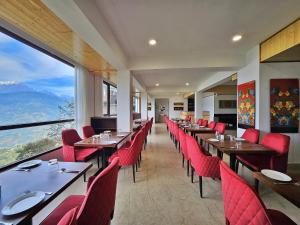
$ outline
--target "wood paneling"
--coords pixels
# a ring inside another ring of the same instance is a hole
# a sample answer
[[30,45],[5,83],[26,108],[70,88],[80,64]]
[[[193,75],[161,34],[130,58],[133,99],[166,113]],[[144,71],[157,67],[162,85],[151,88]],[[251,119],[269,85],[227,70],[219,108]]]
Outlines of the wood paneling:
[[213,92],[220,95],[236,95],[237,90],[237,86],[235,85],[221,85],[217,86],[207,90],[206,92]]
[[101,55],[100,55],[84,41],[50,10],[39,0],[0,0],[0,18],[1,18],[14,26],[48,46],[85,67],[91,72],[96,74],[100,74],[104,73],[109,76],[115,73],[114,68],[109,63],[105,61]]
[[281,61],[300,61],[300,52],[295,47],[299,46],[300,42],[300,18],[298,20],[291,24],[274,35],[265,41],[260,44],[260,62]]

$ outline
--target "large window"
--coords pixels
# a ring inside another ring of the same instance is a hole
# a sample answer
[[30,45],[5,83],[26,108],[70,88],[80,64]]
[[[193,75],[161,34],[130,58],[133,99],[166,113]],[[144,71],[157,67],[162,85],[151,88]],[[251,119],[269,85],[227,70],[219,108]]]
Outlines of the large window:
[[113,115],[117,115],[117,88],[113,85],[109,83],[104,81],[103,84],[103,100],[102,98],[103,104],[103,115],[107,115],[109,116]]
[[75,83],[74,72],[74,68],[61,61],[46,54],[46,51],[40,51],[36,46],[25,44],[21,38],[1,32],[0,33],[0,137],[0,167],[14,162],[54,148],[61,145],[61,129],[74,126],[74,89]]

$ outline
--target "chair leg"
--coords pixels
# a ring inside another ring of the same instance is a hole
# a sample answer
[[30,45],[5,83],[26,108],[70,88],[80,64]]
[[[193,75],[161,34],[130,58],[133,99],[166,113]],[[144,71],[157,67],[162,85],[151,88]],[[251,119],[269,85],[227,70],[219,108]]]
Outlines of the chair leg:
[[97,157],[97,165],[99,169],[100,167],[100,153]]
[[133,181],[135,184],[135,164],[132,165],[133,177]]
[[86,173],[83,174],[84,182],[86,182]]
[[200,193],[200,197],[203,198],[202,189],[202,176],[199,176],[199,185]]
[[228,219],[225,219],[226,223],[226,225],[230,225],[230,223]]
[[188,159],[187,161],[187,176],[189,176],[189,168],[190,166],[189,165],[190,163]]
[[184,169],[184,155],[182,153],[182,166]]
[[239,166],[239,162],[240,161],[236,160],[235,171],[238,175]]
[[136,170],[137,173],[138,171],[138,163],[135,164]]
[[191,165],[191,183],[195,182],[194,181],[194,169]]
[[259,182],[256,178],[255,180],[255,189],[258,194],[259,192]]

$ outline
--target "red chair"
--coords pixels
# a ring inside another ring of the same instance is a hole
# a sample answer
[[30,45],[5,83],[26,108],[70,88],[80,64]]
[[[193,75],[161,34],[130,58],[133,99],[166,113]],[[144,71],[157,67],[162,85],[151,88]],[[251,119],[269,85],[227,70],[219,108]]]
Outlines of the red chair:
[[71,162],[75,162],[80,161],[85,162],[96,156],[97,156],[98,164],[98,168],[99,166],[99,150],[101,150],[102,149],[93,148],[75,149],[74,144],[82,140],[75,129],[67,129],[62,131],[63,152],[63,155],[64,161]]
[[187,134],[181,129],[179,129],[179,137],[180,147],[182,154],[182,165],[184,168],[184,160],[186,160],[187,168],[187,176],[189,176],[189,167],[190,159],[188,154],[188,150],[186,140],[186,136]]
[[216,122],[212,121],[208,124],[208,128],[213,129],[215,128],[216,124]]
[[201,122],[201,126],[207,127],[208,123],[208,120],[204,120]]
[[94,136],[92,135],[96,135],[95,134],[93,127],[89,126],[85,126],[81,129],[83,130],[83,134],[84,138],[88,138]]
[[72,195],[68,197],[49,215],[46,218],[40,225],[57,225],[59,221],[63,218],[65,214],[75,207],[78,207],[78,211],[76,215],[76,221],[78,225],[108,225],[113,217],[114,212],[116,192],[117,180],[119,168],[119,159],[115,158],[108,167],[103,170],[97,177],[91,177],[88,184],[90,184],[87,191],[86,195]]
[[143,136],[143,130],[140,130],[135,137],[130,146],[125,148],[121,148],[117,151],[110,157],[108,161],[110,162],[114,160],[115,158],[119,158],[119,166],[132,166],[133,176],[133,180],[135,184],[135,173],[137,168],[137,164],[140,152],[141,152],[142,146],[144,141]]
[[220,122],[216,123],[214,130],[218,132],[220,133],[218,134],[224,134],[226,125],[225,123],[218,123]]
[[203,120],[204,119],[198,119],[196,123],[199,125],[201,125]]
[[190,122],[191,120],[191,116],[190,115],[186,115],[185,120],[185,121]]
[[221,162],[220,167],[222,183],[222,187],[224,207],[225,219],[227,225],[293,225],[297,225],[291,219],[284,214],[279,211],[266,208],[264,204],[254,190],[242,179],[223,162]]
[[249,129],[245,129],[247,130],[243,133],[242,138],[246,139],[247,141],[254,144],[258,144],[259,142],[260,131],[256,129],[252,128],[247,128]]
[[76,207],[72,209],[68,212],[63,217],[59,222],[58,225],[77,225],[76,216],[78,208]]
[[190,157],[191,164],[192,170],[192,174],[191,178],[193,182],[193,175],[194,171],[198,174],[199,178],[200,197],[202,198],[203,194],[202,193],[202,177],[219,178],[220,178],[220,168],[219,170],[220,159],[216,156],[210,156],[204,153],[204,151],[193,137],[189,135],[186,135],[186,141],[188,150],[188,154]]

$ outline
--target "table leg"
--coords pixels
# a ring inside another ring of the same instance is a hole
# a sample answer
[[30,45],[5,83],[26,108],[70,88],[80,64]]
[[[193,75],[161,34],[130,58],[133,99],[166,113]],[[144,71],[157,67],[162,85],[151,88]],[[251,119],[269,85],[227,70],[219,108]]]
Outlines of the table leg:
[[233,154],[228,155],[230,156],[230,168],[234,171],[235,171],[236,157],[236,156],[237,155]]

